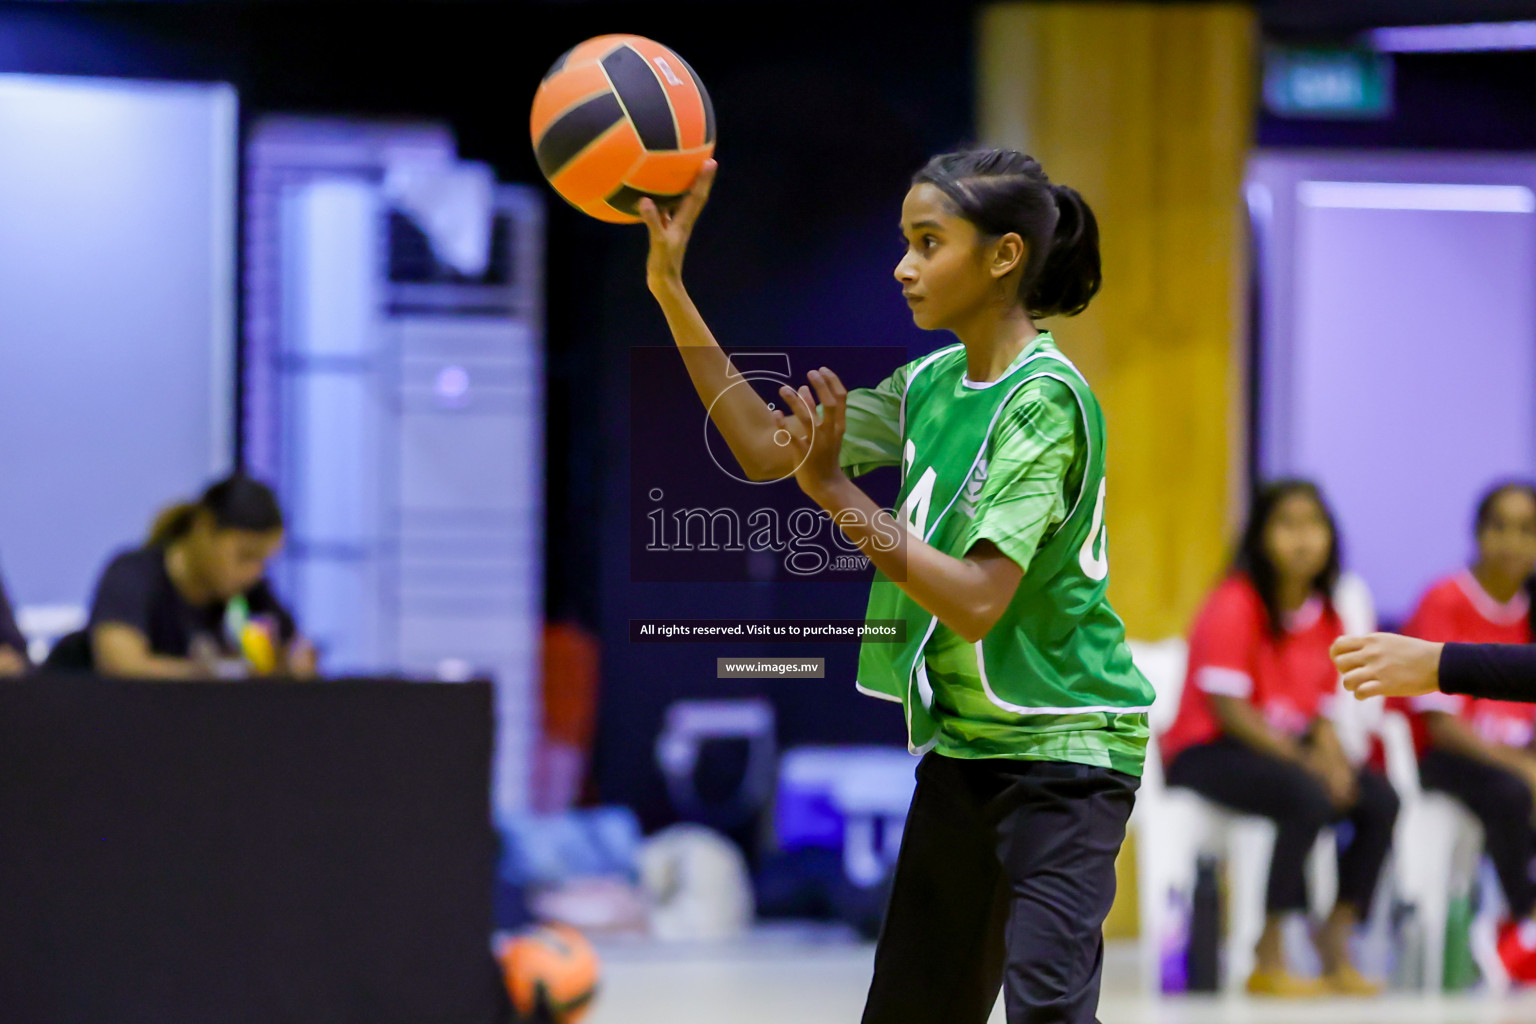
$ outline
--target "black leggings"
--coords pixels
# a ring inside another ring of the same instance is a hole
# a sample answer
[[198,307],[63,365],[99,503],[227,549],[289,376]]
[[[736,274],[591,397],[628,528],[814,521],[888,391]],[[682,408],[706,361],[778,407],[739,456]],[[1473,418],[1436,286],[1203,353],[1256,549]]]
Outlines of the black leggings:
[[930,752],[917,765],[917,785],[903,832],[892,889],[875,954],[874,970],[862,1024],[985,1024],[1002,986],[1008,1024],[1095,1024],[1103,951],[1102,924],[1115,894],[1115,865],[1139,779],[1110,769],[1061,762],[996,759],[958,760]]
[[1532,860],[1536,855],[1536,834],[1532,827],[1533,798],[1530,786],[1519,776],[1495,766],[1464,756],[1431,748],[1420,760],[1420,781],[1425,789],[1442,791],[1456,798],[1475,814],[1484,827],[1486,849],[1496,868],[1511,914],[1518,919],[1529,916],[1536,905],[1536,888],[1531,879]]
[[1305,862],[1322,826],[1346,820],[1353,825],[1353,835],[1338,861],[1338,902],[1351,905],[1362,919],[1368,916],[1381,869],[1390,844],[1400,802],[1389,782],[1378,773],[1363,769],[1358,772],[1359,796],[1354,806],[1342,811],[1333,804],[1323,786],[1303,768],[1260,752],[1234,738],[1223,737],[1213,742],[1189,748],[1178,754],[1167,770],[1167,785],[1186,787],[1240,813],[1259,815],[1276,822],[1277,832],[1270,870],[1265,908],[1271,913],[1307,910]]

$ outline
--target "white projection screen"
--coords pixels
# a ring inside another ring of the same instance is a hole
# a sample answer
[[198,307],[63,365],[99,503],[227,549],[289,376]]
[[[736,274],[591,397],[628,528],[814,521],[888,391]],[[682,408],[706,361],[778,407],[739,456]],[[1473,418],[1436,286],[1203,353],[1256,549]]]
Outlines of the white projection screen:
[[1372,154],[1268,151],[1258,154],[1250,165],[1248,195],[1260,243],[1262,340],[1258,365],[1258,466],[1265,476],[1300,475],[1320,481],[1341,521],[1346,565],[1366,579],[1385,624],[1406,620],[1426,585],[1465,564],[1473,552],[1472,517],[1477,497],[1496,479],[1536,476],[1536,160],[1524,155],[1392,153]]
[[229,85],[0,74],[0,568],[18,605],[85,605],[102,562],[114,548],[141,540],[155,511],[171,499],[190,494],[233,464],[235,233],[238,139],[236,92]]

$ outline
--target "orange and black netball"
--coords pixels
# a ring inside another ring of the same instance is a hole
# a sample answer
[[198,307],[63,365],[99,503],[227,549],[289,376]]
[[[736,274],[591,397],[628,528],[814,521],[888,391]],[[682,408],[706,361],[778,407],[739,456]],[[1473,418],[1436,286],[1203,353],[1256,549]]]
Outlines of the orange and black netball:
[[715,118],[709,95],[694,70],[670,48],[636,35],[603,35],[578,44],[554,63],[535,94],[530,120],[531,135],[540,169],[558,193],[572,205],[595,218],[616,223],[639,222],[639,200],[647,196],[664,208],[682,198],[715,147]]

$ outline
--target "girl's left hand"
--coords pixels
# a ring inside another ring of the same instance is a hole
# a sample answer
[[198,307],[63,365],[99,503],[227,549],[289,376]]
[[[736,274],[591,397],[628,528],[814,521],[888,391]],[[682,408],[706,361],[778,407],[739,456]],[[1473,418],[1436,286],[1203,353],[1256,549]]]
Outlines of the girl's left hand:
[[[808,378],[815,389],[815,396],[806,385],[794,390],[782,384],[778,392],[794,416],[793,422],[778,408],[772,410],[779,432],[774,439],[789,446],[796,459],[795,477],[803,492],[815,500],[834,486],[848,479],[840,466],[839,457],[845,426],[845,403],[847,392],[840,380],[830,369],[823,367],[808,373]],[[821,420],[817,423],[815,409],[818,399],[822,406]]]
[[1307,757],[1315,775],[1323,785],[1333,803],[1340,808],[1351,808],[1358,799],[1358,781],[1355,771],[1340,751],[1317,743],[1307,745]]
[[1337,669],[1341,674],[1344,687],[1362,700],[1376,696],[1395,696],[1408,697],[1435,692],[1439,687],[1438,673],[1443,644],[1390,633],[1377,632],[1368,635],[1340,637],[1332,645],[1330,653]]
[[315,646],[304,636],[297,636],[288,646],[286,662],[288,674],[297,679],[310,679],[316,677],[318,666],[318,656]]

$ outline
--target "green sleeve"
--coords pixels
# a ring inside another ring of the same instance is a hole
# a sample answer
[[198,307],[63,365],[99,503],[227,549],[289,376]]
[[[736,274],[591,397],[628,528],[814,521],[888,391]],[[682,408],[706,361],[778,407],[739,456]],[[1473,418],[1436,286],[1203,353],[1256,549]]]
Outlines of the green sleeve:
[[[845,430],[838,462],[850,477],[856,477],[881,466],[900,466],[902,459],[902,444],[900,410],[910,364],[900,367],[874,388],[855,388],[849,390],[845,405]],[[823,410],[819,403],[816,408],[818,420]]]
[[1068,516],[1073,479],[1081,480],[1079,407],[1069,387],[1050,378],[1040,378],[1026,385],[1010,402],[1002,417],[987,468],[987,474],[962,549],[968,551],[979,540],[988,539],[1026,572],[1041,542]]

